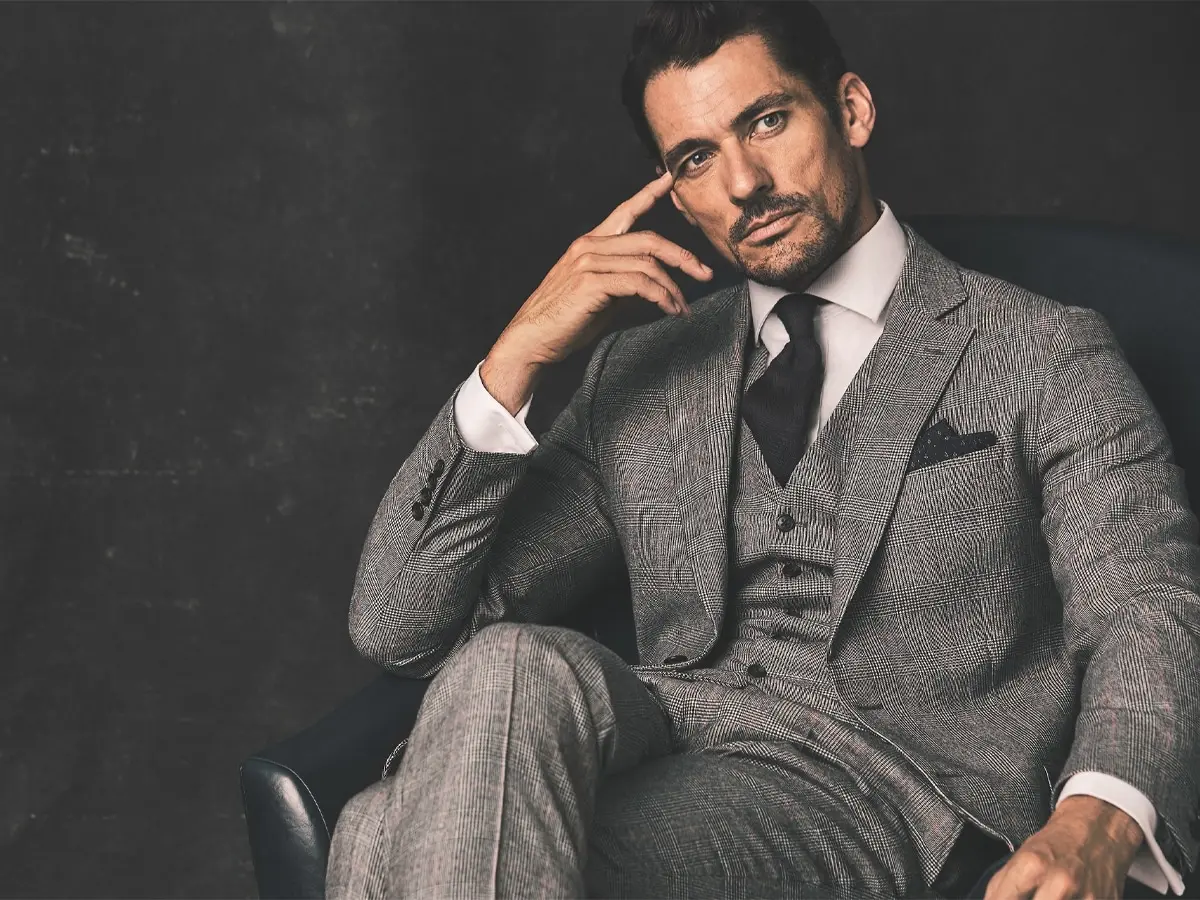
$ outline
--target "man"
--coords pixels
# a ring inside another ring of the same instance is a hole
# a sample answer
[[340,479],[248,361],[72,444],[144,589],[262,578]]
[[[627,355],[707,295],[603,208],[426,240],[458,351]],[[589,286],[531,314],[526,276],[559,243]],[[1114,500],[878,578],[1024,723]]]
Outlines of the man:
[[[569,248],[437,417],[388,488],[366,541],[350,610],[351,637],[364,655],[397,674],[433,678],[397,772],[352,799],[336,825],[328,876],[329,896],[964,896],[983,875],[988,900],[1178,893],[1197,856],[1200,635],[1197,529],[1162,423],[1099,314],[1060,304],[947,261],[871,194],[862,153],[876,120],[872,98],[809,4],[652,4],[636,30],[624,83],[625,103],[662,174]],[[539,442],[522,425],[540,372],[598,336],[620,297],[654,302],[670,316],[601,338],[573,400]],[[688,305],[666,266],[706,281],[712,272],[676,244],[631,227],[664,194],[747,279]],[[624,566],[632,589],[640,664],[631,666],[587,635],[554,625]]]

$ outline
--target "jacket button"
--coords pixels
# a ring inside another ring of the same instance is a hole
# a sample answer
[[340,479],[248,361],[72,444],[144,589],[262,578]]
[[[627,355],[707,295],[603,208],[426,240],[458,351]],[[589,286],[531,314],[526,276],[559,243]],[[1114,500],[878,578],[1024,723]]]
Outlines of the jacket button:
[[805,567],[803,563],[795,562],[789,562],[784,565],[782,571],[785,576],[794,577],[803,573]]
[[420,491],[420,501],[426,504],[431,503],[432,493],[431,488],[427,487]]
[[670,664],[687,661],[688,657],[682,654],[677,654],[668,657],[663,660],[663,664]]
[[779,531],[784,532],[790,531],[795,525],[795,520],[789,513],[783,512],[777,517],[776,524]]
[[432,474],[439,476],[444,472],[445,466],[444,460],[442,458],[438,458],[435,463],[432,469]]
[[749,665],[746,670],[747,674],[756,677],[765,676],[767,673],[764,667],[760,664],[756,662]]
[[412,506],[412,514],[415,520],[421,520],[424,514],[424,508],[420,502],[414,502]]

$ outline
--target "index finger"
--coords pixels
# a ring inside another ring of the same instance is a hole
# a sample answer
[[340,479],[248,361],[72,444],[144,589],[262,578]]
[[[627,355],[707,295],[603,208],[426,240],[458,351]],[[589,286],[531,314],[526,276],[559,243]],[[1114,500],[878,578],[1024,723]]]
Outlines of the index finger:
[[638,218],[650,210],[660,198],[667,194],[673,185],[673,174],[668,170],[617,206],[612,213],[588,234],[595,235],[616,235],[628,232]]

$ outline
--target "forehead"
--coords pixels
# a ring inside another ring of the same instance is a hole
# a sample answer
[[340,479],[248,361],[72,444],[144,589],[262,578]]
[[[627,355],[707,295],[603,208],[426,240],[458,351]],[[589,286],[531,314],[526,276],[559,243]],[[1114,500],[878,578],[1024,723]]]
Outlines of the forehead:
[[749,103],[762,95],[784,89],[806,99],[809,93],[803,79],[792,75],[779,67],[761,37],[751,34],[733,38],[721,45],[715,53],[691,68],[672,67],[657,74],[648,82],[644,95],[646,119],[661,148],[669,147],[682,139],[716,133],[725,128],[733,117]]

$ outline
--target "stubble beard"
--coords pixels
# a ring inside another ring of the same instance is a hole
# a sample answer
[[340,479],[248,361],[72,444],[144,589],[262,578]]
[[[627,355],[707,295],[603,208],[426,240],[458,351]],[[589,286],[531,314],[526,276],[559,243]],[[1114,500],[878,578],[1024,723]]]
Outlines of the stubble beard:
[[754,260],[746,260],[740,244],[733,244],[732,253],[743,275],[762,284],[800,291],[804,289],[845,250],[844,240],[857,209],[859,192],[856,180],[850,179],[843,189],[843,220],[836,218],[821,195],[809,197],[803,213],[815,223],[814,237],[801,241],[787,236],[770,247],[767,257]]

